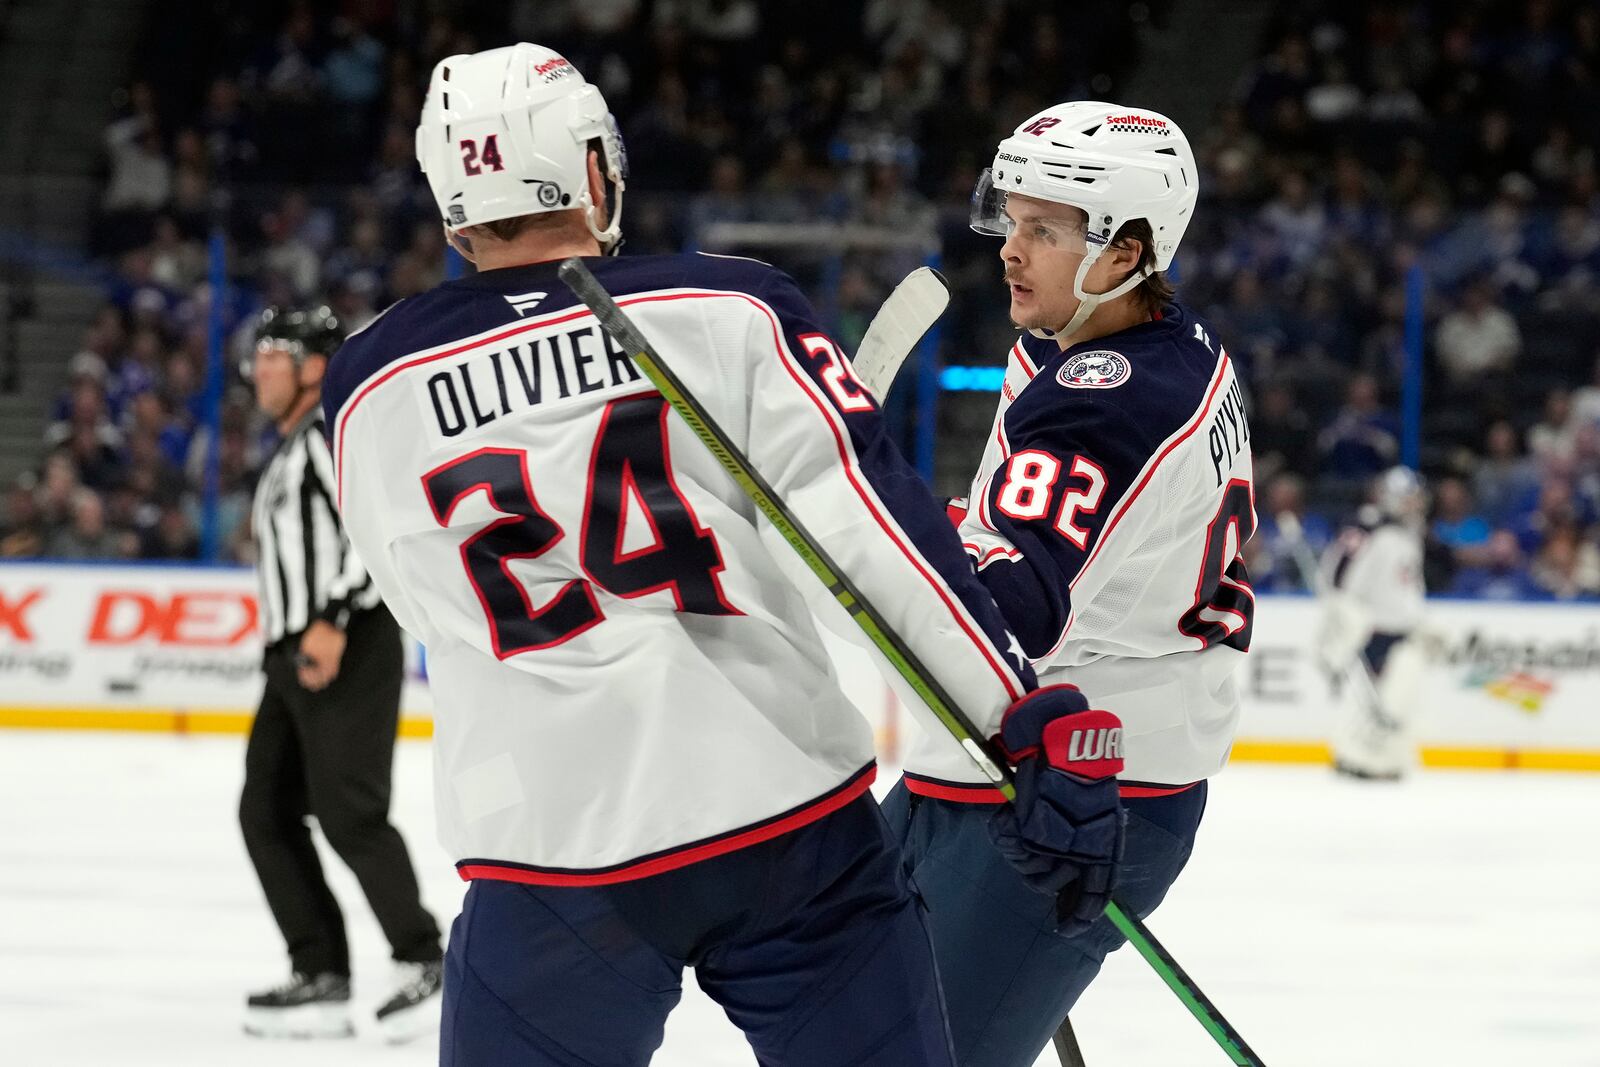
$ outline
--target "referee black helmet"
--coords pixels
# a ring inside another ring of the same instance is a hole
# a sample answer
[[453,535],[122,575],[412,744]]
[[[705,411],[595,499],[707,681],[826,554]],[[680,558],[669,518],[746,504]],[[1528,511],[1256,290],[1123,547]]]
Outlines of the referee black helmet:
[[339,319],[327,305],[307,308],[269,307],[260,314],[255,331],[256,346],[282,347],[288,349],[298,365],[310,354],[330,358],[345,339],[346,333]]

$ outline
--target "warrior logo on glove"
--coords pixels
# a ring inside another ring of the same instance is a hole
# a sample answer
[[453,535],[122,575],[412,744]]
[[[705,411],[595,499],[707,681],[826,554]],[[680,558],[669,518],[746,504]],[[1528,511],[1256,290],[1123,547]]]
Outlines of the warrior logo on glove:
[[1048,762],[1087,778],[1097,779],[1120,774],[1123,768],[1122,749],[1122,727],[1114,714],[1101,710],[1090,710],[1071,717],[1050,722],[1043,731],[1043,744]]

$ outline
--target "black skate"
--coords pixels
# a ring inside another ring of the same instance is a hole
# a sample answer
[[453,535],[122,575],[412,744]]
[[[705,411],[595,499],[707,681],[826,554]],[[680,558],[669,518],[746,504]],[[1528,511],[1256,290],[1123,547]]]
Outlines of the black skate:
[[312,976],[295,971],[288,981],[274,988],[248,997],[244,1028],[246,1033],[259,1037],[303,1039],[349,1037],[355,1032],[349,1016],[350,984],[349,977],[328,972]]
[[1402,773],[1398,770],[1377,771],[1341,760],[1336,759],[1332,767],[1337,774],[1346,777],[1366,781],[1391,782],[1399,782],[1402,778]]
[[424,963],[397,962],[395,976],[398,987],[391,997],[377,1009],[376,1018],[386,1040],[392,1043],[406,1042],[437,1029],[439,1024],[440,996],[443,978],[443,961],[437,960]]

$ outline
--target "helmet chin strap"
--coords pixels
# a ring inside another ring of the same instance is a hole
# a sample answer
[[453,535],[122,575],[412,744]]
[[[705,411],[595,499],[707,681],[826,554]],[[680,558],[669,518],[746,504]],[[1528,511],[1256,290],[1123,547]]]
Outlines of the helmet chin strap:
[[1091,256],[1086,255],[1076,274],[1074,282],[1074,294],[1079,301],[1078,308],[1065,325],[1056,329],[1043,327],[1029,328],[1031,334],[1042,339],[1059,339],[1072,336],[1090,317],[1101,303],[1124,295],[1141,283],[1150,274],[1149,270],[1137,271],[1112,290],[1104,293],[1087,293],[1083,286],[1090,268],[1103,250],[1104,245]]
[[612,255],[620,248],[621,238],[621,228],[620,224],[624,190],[621,182],[615,182],[615,190],[614,201],[608,226],[603,230],[597,227],[596,218],[599,208],[590,197],[587,189],[583,190],[579,195],[586,225],[589,231],[599,244],[604,255]]

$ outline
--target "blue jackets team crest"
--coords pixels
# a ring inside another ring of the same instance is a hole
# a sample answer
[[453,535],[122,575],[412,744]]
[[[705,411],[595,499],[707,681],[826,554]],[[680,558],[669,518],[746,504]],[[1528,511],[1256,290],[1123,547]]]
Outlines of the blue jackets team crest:
[[1096,350],[1075,355],[1063,364],[1056,377],[1060,385],[1076,388],[1110,388],[1118,386],[1127,381],[1131,375],[1131,365],[1127,358],[1118,352],[1107,350]]

